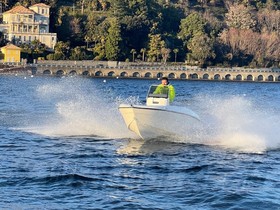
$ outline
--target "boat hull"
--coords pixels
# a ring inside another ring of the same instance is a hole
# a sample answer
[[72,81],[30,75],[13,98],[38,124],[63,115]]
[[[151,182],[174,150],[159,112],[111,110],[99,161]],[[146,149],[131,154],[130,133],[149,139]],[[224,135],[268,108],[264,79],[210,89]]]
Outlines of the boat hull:
[[144,106],[138,105],[134,105],[122,104],[118,107],[129,130],[134,132],[143,139],[148,139],[155,138],[161,136],[173,136],[182,133],[181,131],[187,132],[193,129],[195,124],[200,123],[199,117],[195,113],[188,109],[184,107],[171,106],[163,107]]

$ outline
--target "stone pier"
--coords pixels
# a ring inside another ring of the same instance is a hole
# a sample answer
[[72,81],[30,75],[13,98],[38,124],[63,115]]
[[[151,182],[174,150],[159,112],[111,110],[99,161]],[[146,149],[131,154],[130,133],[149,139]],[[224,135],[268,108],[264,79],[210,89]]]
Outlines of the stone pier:
[[92,77],[102,77],[135,78],[141,78],[150,79],[159,78],[163,76],[173,79],[190,80],[210,80],[233,81],[248,81],[271,82],[276,82],[280,81],[280,69],[270,68],[262,68],[258,69],[246,68],[225,68],[213,67],[203,68],[180,65],[169,66],[165,65],[157,65],[153,66],[149,65],[140,65],[114,64],[108,65],[108,62],[78,62],[73,61],[69,62],[55,61],[51,62],[32,64],[33,72],[39,75],[55,75],[59,76],[76,75]]

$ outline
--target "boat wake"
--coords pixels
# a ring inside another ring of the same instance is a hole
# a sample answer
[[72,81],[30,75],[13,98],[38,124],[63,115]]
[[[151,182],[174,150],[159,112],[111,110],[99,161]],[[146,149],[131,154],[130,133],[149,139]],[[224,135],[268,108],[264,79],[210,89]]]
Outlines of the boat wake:
[[[38,121],[36,118],[36,124],[24,130],[27,131],[48,136],[100,136],[101,138],[118,139],[140,139],[135,134],[128,130],[118,110],[118,105],[125,102],[140,104],[137,97],[122,98],[113,90],[104,84],[97,84],[95,80],[79,79],[70,79],[64,78],[55,83],[42,85],[37,88],[37,95],[47,108]],[[278,149],[280,146],[280,132],[279,128],[280,124],[279,113],[275,110],[264,107],[260,107],[245,96],[225,96],[226,98],[211,96],[200,95],[188,101],[178,101],[173,104],[186,107],[192,107],[193,111],[198,114],[202,122],[200,126],[195,128],[191,133],[184,129],[184,122],[179,126],[176,127],[176,135],[160,138],[160,141],[201,144],[215,146],[235,150],[242,152],[262,153],[268,150]]]
[[252,103],[249,99],[244,96],[233,96],[223,99],[211,96],[199,96],[191,103],[197,104],[196,108],[201,118],[203,125],[196,134],[196,137],[191,140],[196,143],[200,143],[208,145],[216,145],[224,148],[237,150],[241,152],[263,153],[268,150],[280,148],[280,137],[279,139],[280,132],[278,128],[280,125],[280,120],[275,110],[269,110],[263,107],[259,107],[258,104]]

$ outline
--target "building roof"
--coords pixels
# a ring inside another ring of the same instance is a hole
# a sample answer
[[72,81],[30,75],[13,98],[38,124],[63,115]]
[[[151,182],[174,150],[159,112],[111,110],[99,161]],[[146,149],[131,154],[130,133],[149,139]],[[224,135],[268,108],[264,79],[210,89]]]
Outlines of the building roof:
[[39,3],[35,4],[29,7],[45,7],[50,8],[50,6],[43,3]]
[[22,49],[12,44],[7,44],[7,45],[1,48],[2,49],[20,49],[18,50]]
[[35,14],[35,13],[34,11],[24,7],[25,6],[18,5],[20,6],[16,6],[12,8],[12,9],[5,12],[3,13],[6,14],[10,14],[8,13],[13,14]]

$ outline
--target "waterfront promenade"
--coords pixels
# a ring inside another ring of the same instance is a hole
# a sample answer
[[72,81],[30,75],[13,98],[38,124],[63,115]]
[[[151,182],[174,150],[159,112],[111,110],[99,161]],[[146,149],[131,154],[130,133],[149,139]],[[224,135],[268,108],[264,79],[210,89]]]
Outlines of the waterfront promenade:
[[38,63],[25,65],[25,68],[33,74],[39,75],[72,76],[77,75],[91,77],[100,77],[123,78],[155,79],[164,76],[171,79],[192,80],[203,80],[238,81],[276,82],[280,82],[280,68],[263,68],[259,69],[247,68],[241,68],[237,67],[229,68],[213,67],[201,68],[194,66],[188,66],[183,64],[171,65],[165,65],[157,63],[152,64],[150,63],[137,63],[90,61],[38,61]]

